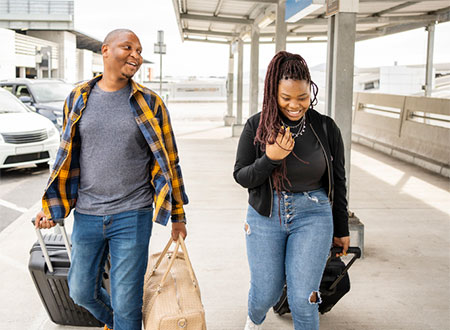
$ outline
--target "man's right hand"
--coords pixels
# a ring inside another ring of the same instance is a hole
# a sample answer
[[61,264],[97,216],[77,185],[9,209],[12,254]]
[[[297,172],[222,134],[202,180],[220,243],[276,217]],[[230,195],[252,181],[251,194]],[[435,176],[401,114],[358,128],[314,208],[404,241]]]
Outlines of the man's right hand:
[[51,220],[47,220],[47,219],[44,212],[42,211],[40,211],[36,216],[35,223],[35,227],[38,228],[44,228],[48,229],[53,227],[57,224],[55,222]]

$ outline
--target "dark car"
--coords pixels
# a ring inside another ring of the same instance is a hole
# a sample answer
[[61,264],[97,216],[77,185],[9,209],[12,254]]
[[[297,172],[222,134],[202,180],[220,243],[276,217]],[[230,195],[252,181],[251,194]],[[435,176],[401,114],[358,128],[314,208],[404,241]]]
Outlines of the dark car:
[[0,87],[1,87],[9,91],[17,97],[34,111],[50,119],[61,133],[63,117],[63,109],[64,101],[74,87],[74,85],[66,83],[64,81],[56,79],[31,79],[19,78],[12,80],[0,81]]

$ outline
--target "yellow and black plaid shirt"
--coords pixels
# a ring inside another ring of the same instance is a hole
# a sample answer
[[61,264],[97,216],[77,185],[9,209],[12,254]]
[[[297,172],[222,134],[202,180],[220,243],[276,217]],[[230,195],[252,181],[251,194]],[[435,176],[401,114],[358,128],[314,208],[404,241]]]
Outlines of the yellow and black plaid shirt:
[[[183,205],[189,203],[184,187],[175,140],[168,112],[163,102],[159,96],[143,86],[131,81],[132,91],[129,99],[130,109],[133,113],[139,128],[146,140],[154,156],[151,165],[151,183],[155,190],[154,202],[155,206],[153,221],[166,225],[171,215],[172,222],[185,222],[185,216]],[[81,117],[82,113],[86,106],[89,94],[95,84],[101,79],[101,75],[76,87],[66,99],[64,107],[64,118],[62,139],[48,184],[42,199],[42,206],[47,218],[55,220],[66,218],[76,203],[79,185],[80,165],[80,137],[77,123]]]

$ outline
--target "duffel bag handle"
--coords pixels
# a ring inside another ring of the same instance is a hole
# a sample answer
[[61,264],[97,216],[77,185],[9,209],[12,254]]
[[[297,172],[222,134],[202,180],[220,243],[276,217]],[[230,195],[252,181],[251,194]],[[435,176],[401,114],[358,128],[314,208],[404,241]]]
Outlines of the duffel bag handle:
[[[356,259],[361,257],[361,251],[359,247],[349,247],[347,251],[347,254],[355,254],[352,258],[346,265],[339,277],[333,282],[329,289],[329,290],[333,290],[344,277],[348,270],[352,265],[355,261]],[[335,256],[343,251],[341,247],[333,247],[331,250],[330,257],[327,262],[327,264],[329,263],[331,259],[336,258],[340,258]]]
[[[187,250],[184,240],[180,234],[176,242],[176,245],[169,264],[161,280],[157,291],[160,292],[167,277],[174,263],[179,250],[180,246],[183,251],[184,255],[184,261],[186,262],[189,274],[193,283],[194,287],[197,287],[197,283],[195,275],[193,269]],[[170,238],[168,243],[159,257],[153,268],[151,275],[153,275],[161,263],[164,257],[167,253],[169,249],[173,242],[172,238]]]

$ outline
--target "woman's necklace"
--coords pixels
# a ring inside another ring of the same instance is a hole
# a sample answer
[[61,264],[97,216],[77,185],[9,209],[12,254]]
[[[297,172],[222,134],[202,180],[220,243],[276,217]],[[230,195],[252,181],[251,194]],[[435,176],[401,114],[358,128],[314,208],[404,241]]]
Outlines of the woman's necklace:
[[[299,136],[302,136],[305,131],[306,127],[306,116],[304,115],[301,119],[298,124],[294,126],[291,126],[287,125],[282,119],[281,121],[285,128],[288,127],[289,127],[292,135],[292,138],[295,139]],[[300,127],[298,131],[296,133],[292,133],[292,129],[298,128],[299,127]]]

